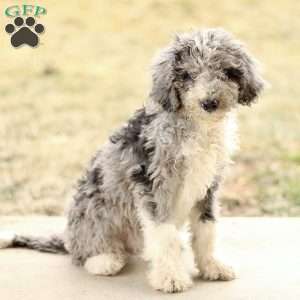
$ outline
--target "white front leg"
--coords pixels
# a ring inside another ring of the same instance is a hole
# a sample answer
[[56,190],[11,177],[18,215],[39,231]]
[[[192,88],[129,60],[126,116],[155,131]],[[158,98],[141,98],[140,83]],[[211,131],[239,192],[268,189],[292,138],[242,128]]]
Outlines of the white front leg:
[[228,266],[224,264],[219,260],[215,256],[215,247],[216,225],[214,221],[208,221],[206,222],[198,221],[197,227],[193,226],[193,232],[194,236],[193,241],[193,248],[195,255],[196,260],[200,273],[201,277],[206,280],[231,280],[235,278],[235,274],[232,267]]
[[216,180],[207,191],[205,197],[196,203],[191,212],[190,218],[193,237],[193,248],[197,264],[202,278],[208,280],[231,280],[235,278],[235,274],[232,268],[220,262],[215,256],[216,230],[217,217],[218,213],[218,208],[216,194],[219,184]]
[[168,223],[156,223],[149,218],[151,217],[143,217],[142,224],[143,224],[144,240],[144,258],[150,262],[150,270],[148,274],[149,281],[152,287],[158,290],[170,293],[184,291],[192,286],[192,276],[196,274],[197,271],[194,264],[194,259],[190,245],[184,237],[184,234],[179,231],[174,224]]

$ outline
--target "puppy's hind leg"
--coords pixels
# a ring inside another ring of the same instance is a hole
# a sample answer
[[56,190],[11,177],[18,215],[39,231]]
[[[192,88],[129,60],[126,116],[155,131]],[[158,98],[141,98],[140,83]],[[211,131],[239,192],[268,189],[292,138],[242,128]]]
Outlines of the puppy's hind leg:
[[127,263],[128,255],[124,247],[124,243],[115,236],[114,237],[110,236],[105,240],[102,241],[101,249],[100,249],[93,255],[89,256],[86,260],[84,264],[84,268],[91,274],[96,275],[110,276],[118,274]]
[[122,269],[125,266],[127,259],[126,255],[119,253],[101,253],[101,254],[94,256],[91,257],[87,259],[84,265],[85,269],[91,274],[96,275],[110,276],[118,274]]
[[97,207],[98,199],[92,199],[89,208],[81,218],[75,210],[69,216],[67,235],[67,247],[72,256],[73,263],[77,265],[83,265],[86,270],[91,274],[98,275],[115,275],[126,265],[128,253],[125,248],[124,238],[122,238],[121,229],[119,224],[115,224],[112,220],[120,220],[120,216],[116,213],[113,215],[110,210],[110,208],[106,209]]

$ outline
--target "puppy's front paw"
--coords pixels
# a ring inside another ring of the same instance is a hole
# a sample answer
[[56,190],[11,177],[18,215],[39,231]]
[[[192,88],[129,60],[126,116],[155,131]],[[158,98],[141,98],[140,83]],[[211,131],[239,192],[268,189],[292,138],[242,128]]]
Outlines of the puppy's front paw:
[[214,258],[209,258],[201,263],[200,270],[200,275],[202,279],[207,280],[216,280],[229,281],[235,279],[236,277],[235,273],[232,267],[226,265]]
[[189,274],[186,272],[173,272],[166,270],[159,269],[159,270],[154,269],[149,272],[148,276],[150,284],[154,289],[162,291],[166,293],[173,293],[182,292],[186,290],[191,287],[193,283],[191,278]]

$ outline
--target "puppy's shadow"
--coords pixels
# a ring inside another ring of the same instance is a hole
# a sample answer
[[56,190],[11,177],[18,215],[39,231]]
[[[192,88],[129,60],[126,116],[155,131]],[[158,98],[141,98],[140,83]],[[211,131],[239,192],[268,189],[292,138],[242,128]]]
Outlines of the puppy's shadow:
[[132,274],[141,273],[141,274],[146,272],[147,267],[147,263],[139,257],[137,256],[134,256],[130,257],[128,262],[118,275],[115,275],[118,277],[123,276],[127,276]]

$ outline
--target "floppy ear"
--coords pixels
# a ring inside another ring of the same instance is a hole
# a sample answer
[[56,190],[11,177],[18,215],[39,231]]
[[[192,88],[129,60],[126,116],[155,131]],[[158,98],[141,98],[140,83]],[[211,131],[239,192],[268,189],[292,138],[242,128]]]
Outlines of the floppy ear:
[[241,68],[238,74],[232,75],[237,77],[237,81],[239,85],[239,96],[238,103],[245,105],[249,105],[257,98],[264,88],[265,82],[262,78],[257,68],[255,60],[246,52],[242,57],[242,63]]
[[150,95],[154,101],[160,104],[166,111],[170,112],[174,112],[180,109],[181,105],[181,101],[179,93],[175,85],[175,71],[176,55],[175,50],[171,48],[164,49],[156,61],[153,65],[152,70],[153,70],[152,77],[153,82],[152,85],[152,89]]

